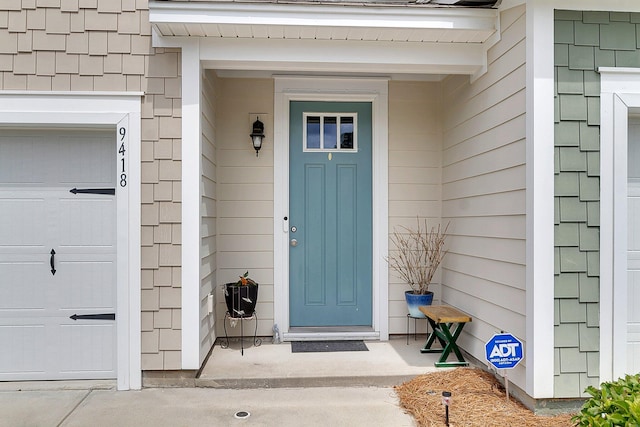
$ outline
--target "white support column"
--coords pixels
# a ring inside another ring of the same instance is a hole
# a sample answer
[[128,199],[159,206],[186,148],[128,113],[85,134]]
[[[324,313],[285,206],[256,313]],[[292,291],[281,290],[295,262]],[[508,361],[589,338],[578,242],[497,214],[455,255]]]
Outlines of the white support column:
[[182,310],[182,343],[181,347],[182,359],[182,369],[188,370],[199,369],[199,294],[200,272],[200,237],[201,157],[200,107],[201,75],[199,41],[195,40],[185,40],[182,45],[182,220]]
[[526,129],[527,203],[526,307],[526,393],[535,398],[552,398],[554,393],[554,210],[554,82],[553,30],[554,20],[553,0],[527,1],[527,82],[526,86],[527,108]]

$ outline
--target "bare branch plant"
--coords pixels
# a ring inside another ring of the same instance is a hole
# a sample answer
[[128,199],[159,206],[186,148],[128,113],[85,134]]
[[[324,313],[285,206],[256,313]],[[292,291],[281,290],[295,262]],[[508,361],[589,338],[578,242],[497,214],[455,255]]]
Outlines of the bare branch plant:
[[437,227],[428,228],[426,219],[422,222],[417,217],[417,228],[413,229],[401,226],[392,233],[390,240],[395,246],[387,258],[390,268],[396,271],[401,278],[408,283],[416,294],[426,294],[436,272],[438,268],[448,251],[444,248],[449,223],[443,229],[439,223]]

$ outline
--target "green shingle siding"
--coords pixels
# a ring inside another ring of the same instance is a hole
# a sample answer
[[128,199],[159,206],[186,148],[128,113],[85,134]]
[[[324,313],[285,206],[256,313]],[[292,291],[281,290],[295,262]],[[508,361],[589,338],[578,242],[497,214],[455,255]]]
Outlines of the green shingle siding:
[[640,53],[634,50],[635,51],[615,51],[615,66],[620,67],[640,67]]
[[587,355],[587,375],[599,381],[599,353],[593,352],[589,352]]
[[598,24],[608,24],[610,21],[609,14],[608,12],[590,11],[583,12],[582,22],[589,24],[589,23]]
[[586,353],[582,353],[576,348],[564,348],[560,350],[560,367],[562,373],[586,373],[587,367],[587,360]]
[[555,43],[568,44],[570,45],[574,43],[574,27],[573,22],[569,21],[556,21],[555,26],[554,33],[554,37]]
[[600,206],[599,202],[587,202],[587,225],[594,227],[599,227],[600,223]]
[[560,116],[560,120],[566,120],[570,121],[573,120],[578,121],[587,119],[587,98],[582,95],[563,95],[559,94]]
[[583,303],[599,303],[599,281],[597,277],[591,277],[584,273],[578,273],[578,286],[579,301]]
[[581,46],[569,45],[569,69],[574,70],[595,70],[595,65],[594,48],[590,46]]
[[[593,327],[589,327],[585,324],[580,324],[579,327],[580,339],[580,343],[579,350],[582,352],[597,352],[599,349],[599,328]],[[585,309],[586,312],[586,306]]]
[[577,347],[579,346],[578,333],[578,324],[572,323],[561,323],[554,327],[554,344],[556,348],[562,348]]
[[[559,173],[555,175],[555,180],[556,196],[579,196],[579,173]],[[565,216],[566,219],[566,213]]]
[[580,195],[580,201],[598,201],[600,188],[599,187],[599,177],[590,177],[585,173],[581,173],[579,177]]
[[587,219],[587,203],[583,202],[582,203],[578,197],[562,197],[559,201],[560,207],[559,211],[560,215],[560,222],[585,222]]
[[600,81],[599,74],[594,71],[583,71],[584,81],[584,95],[591,97],[599,97],[600,93]]
[[635,25],[631,25],[627,22],[621,22],[611,23],[607,25],[600,25],[600,49],[617,50],[636,50],[636,40]]
[[596,70],[600,67],[640,67],[640,14],[579,11],[556,11],[554,56],[555,60],[555,160],[555,262],[554,341],[556,349],[555,358],[555,398],[581,396],[588,385],[597,385],[599,381],[599,360],[600,234],[600,77]]
[[599,152],[587,152],[587,176],[600,176],[600,156]]
[[560,163],[560,171],[585,171],[587,168],[587,156],[585,152],[581,152],[578,147],[564,147],[560,149],[559,157]]
[[572,94],[584,94],[584,72],[580,71],[570,70],[569,68],[559,67],[557,70],[557,90],[559,93]]
[[556,147],[561,146],[580,146],[579,127],[579,123],[566,121],[567,122],[560,122],[555,124],[555,143]]
[[580,295],[580,290],[579,273],[566,273],[564,274],[555,276],[554,280],[555,286],[554,292],[555,298],[578,298]]
[[594,151],[599,152],[600,148],[600,130],[599,126],[591,126],[584,122],[579,123],[579,132],[578,136],[580,141],[579,142],[580,149],[583,151]]
[[595,24],[586,23],[580,22],[574,22],[575,40],[575,44],[579,46],[581,45],[588,46],[599,46],[599,25]]
[[560,299],[560,323],[585,323],[587,314],[586,313],[586,305],[580,303],[578,299]]
[[600,67],[615,67],[615,52],[610,50],[595,49],[594,54],[595,52],[595,63],[596,69]]

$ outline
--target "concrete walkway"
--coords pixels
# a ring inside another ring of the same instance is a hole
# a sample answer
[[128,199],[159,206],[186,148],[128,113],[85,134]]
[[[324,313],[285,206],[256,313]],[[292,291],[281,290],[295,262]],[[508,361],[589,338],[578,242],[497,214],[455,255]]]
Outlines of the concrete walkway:
[[[415,426],[413,419],[399,408],[393,388],[367,387],[318,387],[314,388],[248,389],[237,390],[223,389],[185,388],[144,389],[139,391],[91,390],[48,390],[0,391],[0,426],[15,427],[63,427],[183,426],[187,427],[208,426],[276,426],[280,427],[297,426]],[[238,419],[234,416],[239,410],[251,413],[247,419]]]
[[[17,382],[0,384],[0,427],[115,426],[239,426],[243,425],[288,427],[292,426],[415,426],[414,419],[400,409],[393,387],[420,374],[436,370],[433,365],[437,355],[421,354],[419,350],[424,343],[424,335],[415,342],[411,336],[408,346],[404,337],[397,337],[387,342],[366,342],[369,351],[322,353],[291,353],[290,343],[274,345],[267,340],[259,347],[246,346],[242,357],[238,341],[232,341],[229,348],[223,349],[217,344],[199,378],[189,381],[165,379],[154,385],[145,380],[145,388],[140,391],[116,391],[114,381]],[[250,412],[249,418],[239,419],[234,416],[239,411]]]

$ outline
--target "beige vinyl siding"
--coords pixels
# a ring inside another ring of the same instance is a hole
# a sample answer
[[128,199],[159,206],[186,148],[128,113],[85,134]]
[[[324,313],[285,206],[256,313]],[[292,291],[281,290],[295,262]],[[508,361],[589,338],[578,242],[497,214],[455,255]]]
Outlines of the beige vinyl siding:
[[[493,334],[506,330],[526,342],[525,243],[526,234],[525,199],[525,107],[525,6],[520,6],[504,11],[501,16],[501,39],[488,53],[488,72],[471,84],[467,76],[452,76],[443,81],[444,129],[442,208],[443,221],[450,221],[449,253],[443,267],[442,301],[468,312],[474,318],[460,338],[461,346],[479,360],[485,360],[485,344]],[[525,361],[509,373],[510,380],[521,387],[525,387]]]
[[172,370],[181,368],[181,100],[180,49],[155,49],[151,47],[151,27],[148,21],[148,0],[38,1],[0,0],[0,90],[67,91],[133,91],[146,93],[141,99],[141,180],[141,267],[141,337],[143,370]]
[[215,327],[215,312],[209,315],[207,301],[209,294],[214,295],[217,279],[217,266],[216,261],[217,245],[216,241],[217,199],[217,178],[216,169],[217,165],[216,148],[216,116],[215,99],[217,92],[217,78],[214,72],[210,70],[204,70],[202,77],[201,114],[202,143],[201,157],[202,184],[201,191],[201,208],[200,291],[199,295],[200,321],[200,364],[204,361],[216,338]]
[[[224,334],[223,320],[226,309],[222,284],[238,280],[238,276],[248,271],[251,278],[259,283],[258,301],[256,312],[259,318],[257,335],[271,335],[274,318],[273,309],[273,178],[273,123],[274,85],[272,79],[218,78],[217,83],[216,109],[217,183],[217,250],[216,331],[218,335]],[[249,136],[251,132],[251,114],[258,114],[265,127],[265,140],[257,158]],[[239,328],[231,328],[227,325],[228,335],[240,335]]]
[[[441,83],[435,82],[390,81],[389,86],[389,229],[391,233],[400,227],[416,227],[416,217],[427,219],[429,226],[440,223],[441,206],[442,142]],[[407,312],[404,291],[410,289],[397,274],[390,270],[389,279],[389,330],[391,334],[405,333],[407,328],[406,317]],[[438,299],[438,286],[434,285],[430,289],[435,291]],[[417,327],[424,330],[425,324]],[[441,279],[436,276],[436,283]]]

